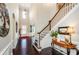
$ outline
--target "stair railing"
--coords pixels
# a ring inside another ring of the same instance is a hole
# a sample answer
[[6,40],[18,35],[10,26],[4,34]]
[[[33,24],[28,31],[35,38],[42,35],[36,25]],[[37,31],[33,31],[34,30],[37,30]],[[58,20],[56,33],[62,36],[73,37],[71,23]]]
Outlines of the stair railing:
[[43,39],[41,37],[42,33],[47,32],[48,32],[52,29],[50,28],[54,28],[52,27],[57,24],[59,20],[60,21],[71,9],[72,11],[72,8],[76,5],[78,4],[75,3],[63,3],[63,5],[61,7],[56,13],[53,18],[49,21],[48,25],[44,27],[41,31],[37,33],[39,36],[39,40],[38,44],[39,42],[38,46],[39,50],[41,48],[40,45],[40,41]]

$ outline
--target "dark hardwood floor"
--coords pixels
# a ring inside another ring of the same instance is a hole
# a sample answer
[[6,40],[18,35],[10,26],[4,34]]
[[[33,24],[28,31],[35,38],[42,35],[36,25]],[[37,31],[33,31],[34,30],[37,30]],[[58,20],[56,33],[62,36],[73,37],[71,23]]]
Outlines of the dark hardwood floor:
[[18,41],[17,47],[14,49],[13,50],[13,55],[39,55],[39,53],[35,50],[33,46],[32,47],[31,38],[27,36],[25,37],[20,37]]
[[25,37],[20,37],[18,41],[18,43],[15,49],[13,49],[13,55],[58,55],[62,55],[62,54],[55,50],[54,50],[50,47],[49,47],[42,49],[43,50],[39,53],[41,54],[38,53],[32,45],[31,38],[27,36]]

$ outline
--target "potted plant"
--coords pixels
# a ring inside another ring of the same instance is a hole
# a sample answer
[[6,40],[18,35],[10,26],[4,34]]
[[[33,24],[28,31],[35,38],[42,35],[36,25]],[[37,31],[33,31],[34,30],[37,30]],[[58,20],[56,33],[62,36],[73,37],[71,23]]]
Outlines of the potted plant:
[[51,33],[51,37],[53,37],[53,39],[56,39],[58,35],[58,32],[56,31],[52,31]]

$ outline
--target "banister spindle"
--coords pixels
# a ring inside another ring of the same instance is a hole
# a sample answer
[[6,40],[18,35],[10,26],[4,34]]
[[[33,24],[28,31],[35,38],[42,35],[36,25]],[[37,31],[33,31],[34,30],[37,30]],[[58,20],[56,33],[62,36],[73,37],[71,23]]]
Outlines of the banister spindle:
[[72,8],[76,5],[72,3]]
[[[64,17],[66,13],[66,9],[64,9]],[[66,4],[65,2],[64,8],[66,8]]]
[[72,3],[70,3],[70,11],[72,8]]
[[66,7],[65,11],[66,10],[65,16],[67,13],[67,3],[65,9]]
[[68,3],[68,13],[70,11],[71,5],[72,4]]
[[67,3],[67,14],[69,10],[69,3]]
[[73,7],[73,3],[71,3],[71,10]]
[[68,2],[66,6],[67,11],[66,13],[67,15],[68,9]]

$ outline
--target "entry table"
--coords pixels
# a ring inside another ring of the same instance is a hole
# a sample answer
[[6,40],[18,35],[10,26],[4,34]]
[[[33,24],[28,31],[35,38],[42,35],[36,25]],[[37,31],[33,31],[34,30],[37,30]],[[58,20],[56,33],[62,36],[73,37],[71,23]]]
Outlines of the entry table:
[[76,45],[75,44],[71,44],[64,41],[57,41],[57,39],[53,39],[52,42],[54,48],[54,45],[58,45],[59,46],[67,49],[67,55],[71,54],[70,53],[70,49],[75,49],[76,47]]

